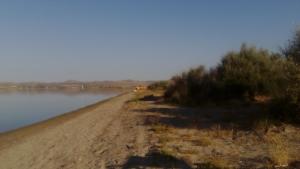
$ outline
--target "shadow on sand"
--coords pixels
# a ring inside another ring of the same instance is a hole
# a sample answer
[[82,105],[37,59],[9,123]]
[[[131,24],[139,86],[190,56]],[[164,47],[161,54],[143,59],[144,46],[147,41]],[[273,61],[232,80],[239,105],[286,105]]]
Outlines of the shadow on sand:
[[[153,153],[148,153],[145,157],[133,156],[131,156],[123,166],[122,169],[144,169],[148,168],[163,169],[193,169],[190,165],[183,160],[177,158],[170,155],[164,154],[162,154],[158,152],[151,152]],[[195,165],[194,169],[217,169],[221,169],[220,168],[210,163],[202,163],[198,164],[195,164]]]
[[154,95],[148,95],[138,100],[142,101],[147,101],[154,105],[152,108],[146,109],[137,109],[133,111],[139,112],[145,114],[145,125],[151,125],[154,123],[159,123],[179,128],[195,128],[202,129],[209,128],[216,125],[220,125],[224,129],[233,127],[240,130],[250,130],[253,126],[258,120],[266,118],[267,114],[263,110],[261,105],[255,104],[257,105],[239,106],[235,106],[227,107],[229,106],[210,107],[204,106],[195,108],[191,108],[178,106],[166,106],[166,103],[163,102],[161,97],[153,96]]
[[130,157],[126,163],[123,167],[123,169],[134,169],[149,168],[149,167],[153,168],[174,169],[172,168],[185,169],[192,169],[185,161],[181,160],[169,155],[158,153],[160,152],[150,152],[152,153],[148,153],[145,157],[134,156]]
[[147,109],[135,109],[136,112],[144,113],[145,120],[144,124],[147,125],[161,124],[177,128],[202,129],[210,129],[213,127],[218,126],[223,129],[233,129],[246,131],[248,130],[252,130],[257,121],[264,118],[264,115],[262,111],[259,107],[235,108],[236,109],[224,108],[195,108],[169,107],[159,107],[161,106]]
[[145,125],[161,124],[177,128],[210,129],[213,127],[218,126],[223,129],[246,131],[252,130],[258,123],[262,123],[271,124],[277,126],[281,126],[282,122],[296,126],[300,127],[299,123],[295,123],[292,119],[283,121],[277,119],[270,111],[268,106],[264,103],[252,103],[242,104],[238,102],[236,103],[230,103],[216,106],[216,105],[209,106],[207,105],[203,105],[200,107],[194,107],[172,106],[168,105],[161,96],[148,95],[138,100],[141,101],[148,102],[153,105],[151,108],[145,109],[137,109],[133,111],[135,111],[144,114],[145,120]]

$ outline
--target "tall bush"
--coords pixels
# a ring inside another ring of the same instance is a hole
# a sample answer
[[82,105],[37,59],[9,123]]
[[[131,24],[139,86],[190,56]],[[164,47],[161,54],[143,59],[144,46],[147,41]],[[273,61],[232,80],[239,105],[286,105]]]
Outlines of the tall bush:
[[242,98],[246,99],[253,100],[256,95],[276,95],[280,89],[284,87],[286,81],[285,76],[286,60],[282,58],[277,54],[273,54],[264,49],[258,49],[254,47],[247,47],[247,45],[243,44],[238,52],[230,52],[226,54],[217,68],[220,76],[218,80],[223,84],[224,89],[223,93],[226,97],[230,98]]
[[201,85],[203,82],[203,78],[206,74],[206,70],[203,66],[199,66],[199,67],[194,69],[190,69],[188,72],[184,72],[180,75],[174,76],[171,80],[171,81],[166,91],[165,96],[165,97],[174,102],[185,104],[188,104],[192,103],[197,102],[197,95],[202,89],[201,90]]
[[293,82],[298,74],[295,64],[291,61],[282,57],[278,54],[271,53],[266,50],[248,46],[243,44],[239,51],[233,51],[226,54],[221,61],[220,64],[208,71],[202,66],[185,72],[172,78],[165,94],[166,98],[178,103],[191,104],[197,104],[205,102],[218,102],[233,99],[248,101],[254,101],[255,96],[262,95],[277,98],[283,97],[287,93],[286,89],[289,89],[293,93],[298,90]]
[[282,49],[282,53],[287,57],[285,58],[291,59],[297,63],[298,64],[300,64],[300,29],[297,29],[295,33],[293,38],[290,40],[289,41],[286,47]]
[[287,61],[287,64],[285,72],[286,77],[285,75],[286,84],[285,88],[281,91],[281,94],[274,97],[273,97],[272,101],[270,105],[270,109],[273,116],[274,117],[278,119],[287,121],[300,122],[300,68],[296,63],[291,61]]

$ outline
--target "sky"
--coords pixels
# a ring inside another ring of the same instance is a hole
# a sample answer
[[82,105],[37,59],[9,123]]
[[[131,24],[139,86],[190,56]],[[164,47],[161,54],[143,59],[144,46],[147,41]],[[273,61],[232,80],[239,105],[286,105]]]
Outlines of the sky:
[[293,33],[300,24],[300,0],[228,0],[224,1],[218,0],[111,0],[104,1],[96,0],[1,0],[0,5],[0,81],[22,82],[27,81],[43,81],[47,82],[71,80],[91,81],[96,80],[164,80],[180,72],[199,65],[204,65],[209,68],[217,64],[222,56],[231,50],[237,50],[243,42],[276,52],[292,37]]

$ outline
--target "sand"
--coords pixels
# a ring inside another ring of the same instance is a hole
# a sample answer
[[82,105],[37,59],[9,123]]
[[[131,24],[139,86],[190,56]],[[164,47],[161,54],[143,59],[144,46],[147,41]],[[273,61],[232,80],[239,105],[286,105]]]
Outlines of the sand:
[[10,132],[6,133],[0,135],[0,169],[62,169],[69,168],[88,169],[105,168],[105,166],[120,166],[125,162],[127,157],[134,154],[143,153],[142,146],[135,147],[134,145],[143,145],[143,137],[144,129],[141,127],[136,127],[140,120],[136,115],[127,112],[125,105],[127,101],[131,99],[132,93],[126,93],[103,102],[98,103],[54,118],[49,120]]

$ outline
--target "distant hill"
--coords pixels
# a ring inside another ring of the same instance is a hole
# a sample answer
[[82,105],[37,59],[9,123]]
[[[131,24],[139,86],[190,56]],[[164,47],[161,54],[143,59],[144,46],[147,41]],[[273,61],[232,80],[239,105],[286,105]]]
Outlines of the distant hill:
[[130,89],[135,87],[139,85],[143,85],[147,86],[154,81],[136,81],[132,80],[110,81],[85,81],[67,80],[69,81],[59,82],[23,82],[19,83],[7,82],[0,82],[0,90],[32,90],[36,89],[43,90],[89,90],[108,89]]

